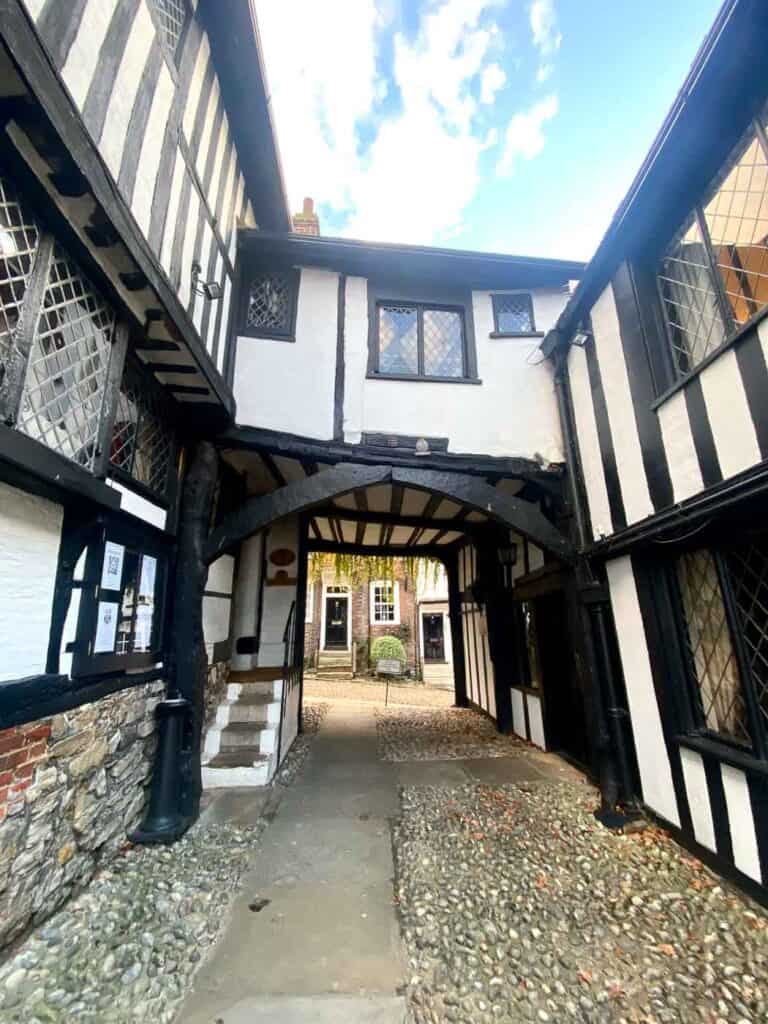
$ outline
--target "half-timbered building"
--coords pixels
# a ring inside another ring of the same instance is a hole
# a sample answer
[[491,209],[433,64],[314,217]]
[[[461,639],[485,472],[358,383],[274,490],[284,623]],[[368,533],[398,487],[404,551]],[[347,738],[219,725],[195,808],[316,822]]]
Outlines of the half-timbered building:
[[623,822],[616,806],[640,803],[757,892],[768,871],[766,596],[768,550],[760,530],[767,449],[765,340],[768,147],[759,49],[768,17],[757,0],[728,0],[656,142],[592,263],[368,243],[320,236],[310,202],[291,232],[252,3],[247,0],[0,0],[0,644],[0,943],[46,915],[124,841],[173,841],[196,819],[202,788],[267,783],[300,729],[309,551],[438,558],[445,566],[456,703],[487,713],[501,728],[577,761],[601,781],[605,823]]

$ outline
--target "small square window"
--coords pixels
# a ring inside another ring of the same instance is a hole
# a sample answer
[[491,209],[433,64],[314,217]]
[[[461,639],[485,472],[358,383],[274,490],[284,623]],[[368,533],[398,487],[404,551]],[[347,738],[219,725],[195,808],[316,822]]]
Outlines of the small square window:
[[291,270],[255,271],[245,278],[245,302],[241,332],[249,336],[292,340],[294,335],[299,280],[297,271]]
[[494,321],[494,333],[502,335],[528,335],[536,333],[532,300],[530,293],[516,293],[494,294],[492,298]]
[[176,61],[178,48],[186,25],[189,12],[187,0],[151,0],[156,16],[156,21],[164,48],[172,61]]

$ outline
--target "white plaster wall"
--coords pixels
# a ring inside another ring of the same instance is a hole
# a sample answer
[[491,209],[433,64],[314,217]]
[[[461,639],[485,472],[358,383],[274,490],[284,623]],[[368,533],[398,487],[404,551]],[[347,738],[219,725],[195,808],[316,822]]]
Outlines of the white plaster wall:
[[336,357],[338,274],[314,269],[304,269],[301,274],[296,321],[296,339],[294,343],[270,339],[237,337],[234,385],[238,423],[326,440],[332,438]]
[[0,636],[1,657],[0,680],[8,680],[44,672],[48,644],[54,585],[57,566],[63,513],[61,506],[0,483]]
[[[269,558],[270,553],[278,548],[288,548],[298,553],[298,522],[296,517],[288,517],[272,525],[267,536],[267,565],[265,585],[263,589],[263,605],[261,633],[258,660],[259,667],[282,667],[284,658],[285,648],[283,637],[292,602],[296,599],[297,590],[295,585],[270,585],[279,568],[271,565]],[[298,567],[297,560],[284,569],[289,577],[295,579]]]
[[224,594],[231,594],[234,574],[235,560],[233,556],[227,555],[223,555],[210,565],[205,590]]
[[138,494],[121,482],[108,478],[106,484],[121,493],[121,511],[126,512],[151,525],[164,530],[167,522],[167,510]]
[[578,445],[588,503],[592,533],[596,540],[613,532],[610,508],[602,461],[586,358],[583,348],[571,346],[568,356],[568,368]]
[[721,764],[721,772],[728,815],[734,862],[738,869],[759,883],[763,881],[761,872],[754,820],[748,784],[744,773],[733,766]]
[[703,761],[699,753],[681,747],[680,754],[686,792],[690,809],[695,839],[711,851],[716,852],[716,842],[709,793]]
[[745,392],[734,351],[730,348],[703,370],[699,378],[721,470],[724,479],[736,474],[760,462],[761,458],[754,425],[748,406]]
[[[354,443],[362,432],[382,432],[449,437],[451,451],[469,453],[531,457],[537,452],[550,462],[563,461],[563,448],[551,367],[548,362],[539,362],[537,339],[494,339],[491,293],[474,291],[472,299],[478,372],[482,385],[365,379],[368,354],[368,318],[361,288],[357,285],[347,293],[349,308],[346,320],[345,439]],[[558,291],[533,293],[537,328],[547,330],[565,303],[566,296]]]
[[606,563],[606,567],[612,604],[638,762],[643,799],[648,806],[666,819],[679,827],[679,814],[673,786],[671,768],[662,729],[661,719],[655,692],[647,644],[630,556],[625,556]]
[[174,93],[174,84],[167,66],[163,62],[161,66],[156,89],[152,101],[139,159],[131,204],[133,213],[140,228],[146,237],[149,231],[152,202],[167,123]]
[[206,650],[210,661],[214,644],[229,639],[230,625],[231,600],[227,598],[204,596],[203,601],[203,628]]
[[515,688],[511,688],[511,697],[513,721],[513,728],[516,735],[527,741],[524,704],[525,698],[524,692]]
[[71,46],[65,63],[62,69],[62,77],[77,105],[82,108],[86,98],[89,86],[98,62],[100,49],[105,37],[118,0],[89,0],[83,13],[79,29]]
[[546,749],[545,735],[541,699],[528,693],[526,697],[530,727],[530,741],[541,749]]
[[257,534],[243,542],[239,550],[237,579],[235,587],[232,620],[232,636],[233,640],[231,666],[233,671],[243,671],[256,667],[256,654],[236,654],[236,643],[239,637],[256,635],[262,556],[263,534]]
[[670,397],[658,410],[658,416],[673,489],[673,496],[676,503],[684,500],[703,489],[703,482],[693,439],[684,391],[680,391]]
[[286,698],[280,742],[279,762],[281,763],[294,741],[298,733],[299,691],[299,686],[294,686],[292,690],[287,694]]

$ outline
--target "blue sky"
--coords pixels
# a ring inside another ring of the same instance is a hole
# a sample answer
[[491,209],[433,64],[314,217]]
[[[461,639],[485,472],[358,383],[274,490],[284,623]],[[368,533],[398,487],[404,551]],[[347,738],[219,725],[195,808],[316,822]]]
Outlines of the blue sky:
[[656,133],[720,4],[717,0],[327,0],[255,0],[289,199],[297,210],[304,195],[315,197],[324,234],[564,258],[589,259]]

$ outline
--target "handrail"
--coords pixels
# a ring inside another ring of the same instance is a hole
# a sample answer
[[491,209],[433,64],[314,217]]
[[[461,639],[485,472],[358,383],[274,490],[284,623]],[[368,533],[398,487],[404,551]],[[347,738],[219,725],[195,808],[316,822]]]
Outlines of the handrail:
[[291,605],[283,634],[284,653],[283,662],[280,717],[278,726],[277,747],[277,762],[275,772],[279,769],[281,761],[281,749],[283,724],[288,687],[294,656],[295,626],[296,599],[294,599]]

